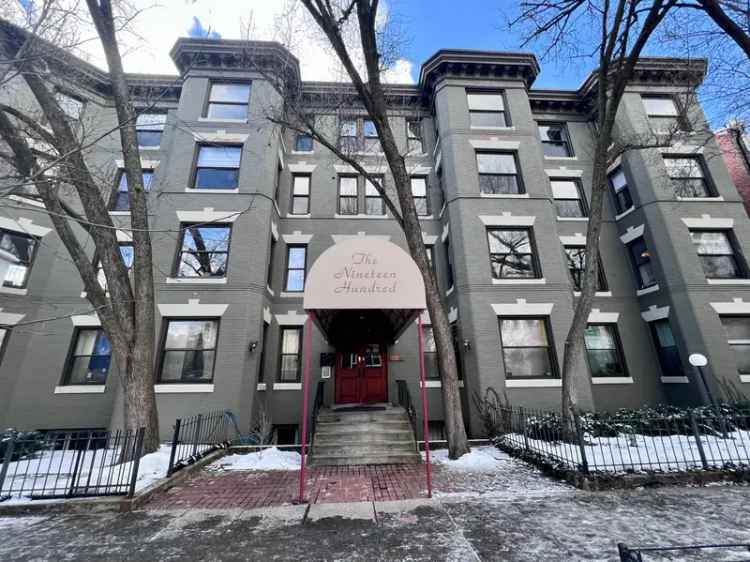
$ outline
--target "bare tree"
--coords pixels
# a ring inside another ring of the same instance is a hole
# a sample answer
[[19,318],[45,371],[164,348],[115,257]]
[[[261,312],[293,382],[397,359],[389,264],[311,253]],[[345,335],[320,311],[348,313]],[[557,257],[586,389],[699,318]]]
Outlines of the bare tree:
[[598,277],[599,247],[604,196],[607,189],[607,170],[610,163],[624,151],[633,147],[631,143],[614,143],[615,118],[627,84],[631,80],[640,57],[651,36],[675,4],[677,0],[601,0],[532,0],[522,3],[522,13],[516,23],[530,25],[529,40],[545,39],[553,46],[568,43],[585,28],[589,34],[596,30],[596,49],[599,65],[596,71],[593,114],[596,125],[594,134],[592,190],[586,239],[584,271],[581,276],[581,294],[577,301],[572,322],[566,338],[562,374],[562,414],[568,429],[572,427],[572,415],[580,410],[581,394],[590,392],[584,335],[596,290]]
[[[84,18],[93,25],[103,48],[109,68],[109,83],[117,116],[117,127],[91,139],[85,138],[82,128],[66,111],[56,87],[70,79],[71,65],[66,50],[10,23],[0,21],[0,53],[8,72],[17,73],[30,91],[43,119],[41,125],[35,114],[4,105],[0,107],[0,137],[7,148],[1,155],[14,172],[4,195],[30,187],[43,203],[56,232],[81,276],[88,299],[111,343],[122,385],[124,401],[124,427],[132,429],[145,428],[144,452],[158,449],[158,422],[154,388],[154,295],[151,247],[146,195],[135,127],[136,113],[131,102],[128,79],[123,69],[116,29],[128,17],[108,0],[86,0],[88,11],[70,8],[69,18],[57,14],[56,25],[72,27]],[[105,198],[96,174],[86,156],[88,151],[109,134],[119,134],[127,183],[134,257],[131,274],[123,259]],[[106,281],[106,290],[99,281],[97,268],[85,249],[91,242]],[[60,7],[56,0],[45,0],[44,7]],[[59,28],[56,35],[64,35],[67,28]],[[50,16],[44,9],[39,17]],[[38,150],[40,140],[45,150]]]
[[[389,91],[382,81],[387,63],[393,59],[393,43],[388,41],[382,32],[378,0],[302,0],[303,6],[336,55],[351,86],[343,87],[338,99],[328,104],[329,113],[334,116],[343,114],[354,105],[361,104],[374,126],[382,156],[394,180],[396,200],[385,190],[381,178],[367,169],[355,153],[362,150],[361,142],[350,146],[329,135],[321,119],[316,120],[306,113],[307,109],[297,95],[279,81],[272,82],[284,98],[284,115],[275,114],[271,119],[281,125],[310,135],[336,157],[351,166],[371,184],[405,234],[408,248],[424,279],[427,304],[437,349],[438,365],[441,376],[445,418],[445,430],[451,458],[458,458],[469,450],[463,418],[456,359],[448,316],[425,247],[416,206],[412,196],[410,176],[405,157],[398,146],[389,121]],[[361,139],[367,151],[367,139]]]

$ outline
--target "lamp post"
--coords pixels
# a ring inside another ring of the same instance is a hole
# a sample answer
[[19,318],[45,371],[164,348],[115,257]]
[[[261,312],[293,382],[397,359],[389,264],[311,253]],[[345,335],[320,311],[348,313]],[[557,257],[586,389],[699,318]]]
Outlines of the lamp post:
[[703,369],[708,363],[708,359],[705,355],[698,353],[694,353],[689,356],[689,363],[696,368],[700,376],[701,381],[706,392],[708,399],[712,406],[716,406],[713,396],[707,383]]

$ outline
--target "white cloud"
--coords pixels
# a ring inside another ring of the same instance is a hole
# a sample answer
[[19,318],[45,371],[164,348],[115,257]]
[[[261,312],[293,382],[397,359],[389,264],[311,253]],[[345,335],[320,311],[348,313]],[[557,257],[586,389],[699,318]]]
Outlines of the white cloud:
[[415,82],[412,75],[413,65],[411,61],[401,58],[403,59],[397,59],[391,68],[387,69],[383,74],[383,81],[388,83],[401,84],[412,84]]

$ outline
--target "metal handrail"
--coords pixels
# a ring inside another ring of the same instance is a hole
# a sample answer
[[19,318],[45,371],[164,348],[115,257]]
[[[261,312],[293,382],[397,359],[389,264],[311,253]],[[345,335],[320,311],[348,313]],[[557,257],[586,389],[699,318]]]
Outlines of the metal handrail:
[[403,407],[407,414],[415,437],[415,442],[417,442],[416,435],[416,411],[407,384],[405,380],[397,380],[396,383],[397,387],[398,401],[399,406]]
[[324,404],[324,398],[325,382],[324,380],[320,380],[317,385],[311,418],[311,427],[310,444],[313,445],[315,435],[317,418],[320,410]]

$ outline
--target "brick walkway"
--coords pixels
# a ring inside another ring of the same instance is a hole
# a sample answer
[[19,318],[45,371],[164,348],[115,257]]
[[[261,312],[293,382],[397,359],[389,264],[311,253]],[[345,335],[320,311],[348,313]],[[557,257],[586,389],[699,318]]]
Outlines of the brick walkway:
[[[204,471],[184,483],[157,495],[147,504],[146,509],[169,509],[192,508],[214,509],[239,508],[246,509],[289,504],[298,498],[299,472],[275,470],[269,471],[236,471]],[[306,476],[306,497],[310,503],[334,503],[338,502],[399,500],[426,497],[425,465],[367,465],[363,466],[329,466],[309,469]],[[440,479],[441,467],[433,467],[433,473],[443,489],[450,485]]]

